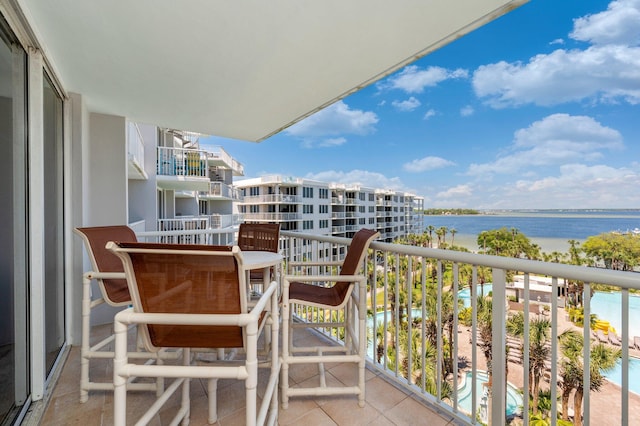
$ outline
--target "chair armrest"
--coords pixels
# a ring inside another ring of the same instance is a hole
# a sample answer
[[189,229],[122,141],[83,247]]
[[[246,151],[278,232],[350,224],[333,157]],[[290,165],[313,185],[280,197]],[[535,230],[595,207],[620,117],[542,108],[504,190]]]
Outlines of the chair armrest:
[[82,275],[87,279],[125,279],[126,277],[124,272],[105,272],[87,271]]
[[285,285],[288,287],[288,283],[292,281],[301,282],[356,282],[365,281],[366,277],[361,274],[356,275],[287,275],[283,276]]
[[303,266],[339,266],[343,264],[343,262],[337,261],[330,261],[320,262],[322,261],[314,262],[301,261],[297,261],[295,262],[288,262],[287,265],[290,266],[300,267]]
[[250,313],[260,313],[266,309],[268,305],[270,298],[275,294],[277,295],[278,284],[276,281],[272,281],[261,295],[259,299],[254,303],[252,307]]

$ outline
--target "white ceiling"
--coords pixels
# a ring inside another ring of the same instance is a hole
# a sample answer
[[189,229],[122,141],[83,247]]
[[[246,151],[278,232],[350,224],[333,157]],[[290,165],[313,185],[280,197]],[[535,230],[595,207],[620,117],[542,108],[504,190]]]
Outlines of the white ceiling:
[[182,0],[17,0],[39,39],[42,47],[67,91],[82,94],[90,111],[126,116],[132,120],[173,128],[252,141],[260,141],[322,108],[371,83],[522,4],[528,0]]

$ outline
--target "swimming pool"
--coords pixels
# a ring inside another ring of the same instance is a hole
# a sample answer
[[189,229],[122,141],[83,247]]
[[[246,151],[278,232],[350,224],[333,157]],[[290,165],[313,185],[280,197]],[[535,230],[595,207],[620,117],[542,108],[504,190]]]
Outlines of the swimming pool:
[[[458,388],[458,405],[461,411],[471,414],[472,406],[472,372],[467,370],[466,374],[464,384]],[[511,416],[518,414],[522,411],[523,401],[522,395],[515,386],[508,382],[507,392],[506,409],[506,415]],[[476,394],[477,400],[476,405],[476,409],[480,409],[480,403],[483,393],[483,389],[482,384],[488,382],[488,376],[486,372],[478,371],[476,378]]]
[[[614,327],[617,333],[621,335],[621,311],[622,301],[620,292],[595,292],[591,299],[591,313],[596,314],[599,319],[609,321],[612,327]],[[640,336],[640,297],[636,296],[630,295],[629,300],[629,337]]]
[[[464,307],[467,308],[471,306],[470,297],[470,288],[466,287],[458,292],[458,296],[463,302]],[[482,285],[478,284],[476,290],[478,295],[482,294],[486,296],[492,291],[492,283],[486,283]]]

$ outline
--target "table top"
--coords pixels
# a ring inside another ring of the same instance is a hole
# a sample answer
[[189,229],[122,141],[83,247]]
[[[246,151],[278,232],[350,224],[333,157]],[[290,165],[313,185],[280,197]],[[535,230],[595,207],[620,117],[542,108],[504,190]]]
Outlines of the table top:
[[243,267],[245,269],[256,269],[265,268],[277,265],[281,263],[284,257],[281,254],[272,252],[264,251],[242,251]]

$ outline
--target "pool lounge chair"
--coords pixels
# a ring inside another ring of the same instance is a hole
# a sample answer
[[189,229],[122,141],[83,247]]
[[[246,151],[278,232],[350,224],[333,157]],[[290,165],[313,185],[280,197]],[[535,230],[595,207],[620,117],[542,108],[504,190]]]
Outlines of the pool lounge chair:
[[602,330],[598,329],[596,332],[596,336],[599,342],[602,343],[609,343],[609,340]]
[[609,331],[608,336],[609,341],[612,345],[617,346],[621,346],[621,339],[615,332],[611,331]]
[[635,348],[639,350],[640,350],[640,336],[634,336],[633,340]]

